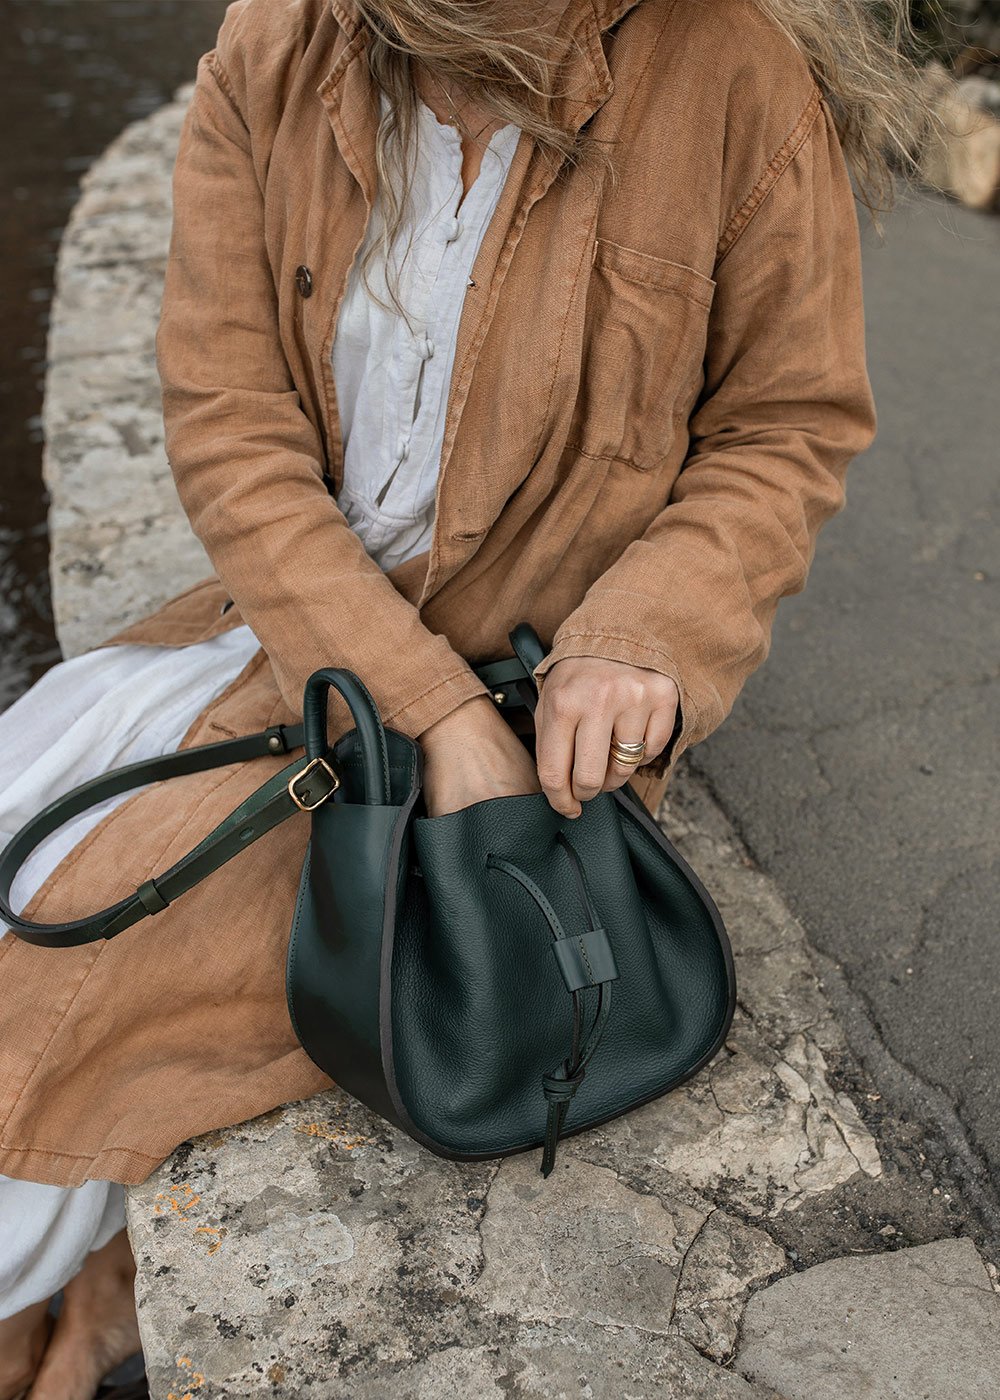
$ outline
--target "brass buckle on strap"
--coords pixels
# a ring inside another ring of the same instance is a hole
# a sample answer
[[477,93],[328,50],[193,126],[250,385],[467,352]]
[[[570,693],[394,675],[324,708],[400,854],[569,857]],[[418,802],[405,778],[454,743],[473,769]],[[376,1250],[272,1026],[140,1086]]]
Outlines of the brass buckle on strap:
[[[296,806],[303,811],[312,811],[318,807],[340,787],[340,779],[328,762],[322,757],[316,757],[290,779],[287,785],[288,792]],[[332,779],[332,785],[326,792],[322,793],[317,801],[311,804],[304,803],[295,792],[293,785],[310,772],[317,765],[322,765]]]

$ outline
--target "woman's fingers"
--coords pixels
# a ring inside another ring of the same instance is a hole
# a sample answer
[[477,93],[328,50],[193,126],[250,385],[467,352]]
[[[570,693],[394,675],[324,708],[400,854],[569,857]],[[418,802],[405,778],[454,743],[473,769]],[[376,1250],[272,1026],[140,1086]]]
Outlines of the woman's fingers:
[[646,740],[645,761],[649,761],[664,750],[672,738],[677,718],[678,701],[675,687],[672,698],[658,706],[651,712],[646,731]]
[[539,781],[551,805],[565,816],[576,817],[582,812],[582,804],[601,791],[615,790],[627,781],[638,765],[625,765],[610,757],[612,735],[625,744],[645,740],[644,762],[662,751],[673,733],[678,700],[677,687],[670,678],[652,670],[597,658],[566,658],[555,664],[544,678],[535,715],[536,743],[535,755]]
[[610,751],[612,737],[625,745],[645,740],[646,746],[643,756],[652,751],[648,736],[652,722],[649,708],[632,707],[623,710],[614,718],[605,755],[605,769],[600,790],[609,791],[622,786],[634,772],[637,765],[623,763],[613,757]]
[[[613,716],[602,710],[594,708],[580,716],[576,731],[572,773],[572,793],[579,802],[585,802],[602,790],[608,773],[610,748],[612,732],[617,722]],[[640,738],[645,728],[645,718],[638,721]],[[637,721],[633,719],[631,723],[633,730]]]
[[572,791],[572,774],[575,751],[575,738],[579,715],[578,710],[567,691],[549,691],[547,676],[535,715],[536,731],[536,764],[539,781],[551,805],[562,814],[571,817],[578,816],[583,809]]

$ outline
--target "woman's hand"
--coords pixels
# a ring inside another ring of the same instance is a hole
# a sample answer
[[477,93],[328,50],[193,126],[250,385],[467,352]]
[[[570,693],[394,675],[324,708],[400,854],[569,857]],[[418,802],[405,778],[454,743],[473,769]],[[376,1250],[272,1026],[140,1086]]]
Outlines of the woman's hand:
[[455,811],[484,799],[542,792],[532,755],[497,711],[492,700],[484,695],[470,699],[420,734],[419,741],[424,753],[424,797],[428,814],[433,817]]
[[635,770],[610,758],[612,734],[623,744],[645,740],[647,760],[658,754],[669,742],[675,724],[679,695],[674,680],[656,671],[602,658],[566,657],[554,664],[543,679],[535,715],[537,774],[552,807],[568,817],[580,816],[582,803],[602,791],[610,791],[622,786]]

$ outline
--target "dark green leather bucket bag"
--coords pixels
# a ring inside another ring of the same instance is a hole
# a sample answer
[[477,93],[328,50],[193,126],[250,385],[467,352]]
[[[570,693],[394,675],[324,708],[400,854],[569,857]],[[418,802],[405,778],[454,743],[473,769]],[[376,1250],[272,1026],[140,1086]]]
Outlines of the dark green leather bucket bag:
[[[286,989],[294,1031],[310,1058],[343,1088],[439,1156],[465,1160],[492,1158],[543,1146],[541,1171],[551,1173],[559,1138],[612,1119],[673,1089],[709,1062],[724,1043],[736,1001],[729,940],[714,901],[629,786],[594,796],[575,820],[557,814],[543,793],[484,800],[444,816],[428,817],[422,793],[423,757],[419,742],[386,727],[366,686],[352,671],[334,667],[316,670],[305,685],[302,723],[133,764],[74,789],[24,826],[0,856],[0,914],[19,937],[51,947],[110,937],[160,909],[296,810],[309,812],[312,826],[289,934]],[[268,780],[182,860],[114,906],[73,924],[41,925],[20,919],[7,904],[14,875],[32,848],[70,817],[119,791],[165,777],[303,744],[306,755]],[[534,630],[523,623],[509,635],[516,656],[476,668],[500,704],[535,706],[538,692],[531,673],[545,652]],[[331,687],[347,702],[355,724],[330,748],[326,718]]]

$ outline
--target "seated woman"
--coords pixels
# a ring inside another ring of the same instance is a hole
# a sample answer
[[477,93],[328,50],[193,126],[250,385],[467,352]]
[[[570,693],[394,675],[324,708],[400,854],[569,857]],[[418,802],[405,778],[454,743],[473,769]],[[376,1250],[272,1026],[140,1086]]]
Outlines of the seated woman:
[[[157,343],[168,456],[181,502],[216,572],[90,651],[56,665],[0,718],[0,833],[4,839],[66,788],[129,761],[301,719],[304,680],[321,665],[345,665],[364,678],[387,724],[421,741],[432,816],[490,797],[540,791],[570,819],[596,794],[629,782],[654,810],[682,753],[717,729],[767,648],[778,600],[804,587],[819,528],[844,505],[846,468],[876,431],[865,353],[858,229],[849,166],[871,204],[889,181],[884,150],[908,143],[919,122],[915,72],[903,53],[905,0],[885,4],[897,36],[881,37],[861,0],[845,0],[823,19],[799,0],[293,0],[235,0],[198,71],[173,173],[174,220]],[[179,1142],[329,1086],[294,1037],[283,992],[284,957],[309,823],[285,822],[136,931],[106,942],[58,951],[0,938],[0,1399],[89,1400],[104,1373],[138,1345],[121,1187],[144,1180]],[[71,821],[30,859],[14,889],[18,912],[56,922],[108,905],[188,849],[288,758],[282,754],[149,786]],[[472,667],[510,653],[508,631],[527,620],[545,641],[533,751],[507,720]],[[331,737],[347,727],[346,707],[332,695]],[[47,1302],[62,1287],[65,1305],[53,1328]],[[614,756],[613,742],[636,746],[638,763]]]

